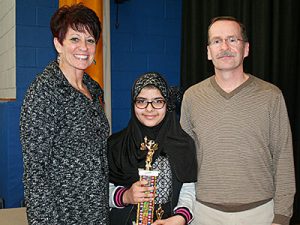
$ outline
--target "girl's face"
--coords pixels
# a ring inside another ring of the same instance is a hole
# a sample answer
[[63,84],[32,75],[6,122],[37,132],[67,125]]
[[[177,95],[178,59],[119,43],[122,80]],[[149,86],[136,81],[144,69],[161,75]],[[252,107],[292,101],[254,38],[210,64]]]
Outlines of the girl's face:
[[[146,87],[141,90],[141,91],[135,100],[134,111],[137,118],[142,124],[146,126],[151,127],[158,125],[164,118],[166,114],[166,107],[165,100],[162,95],[159,89],[158,89],[154,87]],[[140,105],[143,105],[143,102],[145,106],[145,102],[146,103],[146,107],[142,109]]]

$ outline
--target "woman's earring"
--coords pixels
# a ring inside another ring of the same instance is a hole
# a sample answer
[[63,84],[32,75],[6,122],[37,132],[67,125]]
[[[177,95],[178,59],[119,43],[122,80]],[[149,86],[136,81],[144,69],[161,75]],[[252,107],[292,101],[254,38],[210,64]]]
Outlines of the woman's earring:
[[97,60],[93,59],[93,64],[96,65],[96,61]]
[[60,60],[60,55],[57,55],[57,61],[59,64]]

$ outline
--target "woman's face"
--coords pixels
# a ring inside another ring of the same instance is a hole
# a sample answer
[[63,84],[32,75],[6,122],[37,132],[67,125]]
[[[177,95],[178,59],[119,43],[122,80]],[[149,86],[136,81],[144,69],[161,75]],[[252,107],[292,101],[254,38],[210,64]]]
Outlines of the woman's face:
[[68,72],[72,72],[75,70],[80,70],[84,71],[93,61],[95,53],[96,47],[96,42],[93,36],[86,31],[82,32],[76,31],[69,27],[64,40],[62,44],[60,44],[57,38],[54,38],[54,44],[56,49],[60,56],[60,60],[59,65],[62,70]]
[[[142,124],[146,126],[151,127],[158,125],[164,118],[166,114],[166,103],[161,109],[157,109],[153,108],[152,104],[149,103],[146,108],[142,109],[137,107],[136,103],[135,102],[134,108],[135,114],[137,118]],[[136,101],[140,101],[151,102],[155,100],[156,101],[161,102],[159,101],[164,101],[164,99],[159,89],[152,87],[146,87],[141,90],[141,91],[137,97],[136,96]]]

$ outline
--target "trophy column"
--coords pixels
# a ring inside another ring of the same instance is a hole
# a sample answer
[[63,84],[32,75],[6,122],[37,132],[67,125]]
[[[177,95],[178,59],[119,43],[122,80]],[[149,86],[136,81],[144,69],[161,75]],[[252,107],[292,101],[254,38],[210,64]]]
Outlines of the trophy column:
[[[140,203],[138,203],[137,214],[137,219],[136,224],[139,225],[150,225],[153,223],[154,209],[154,198],[152,201],[148,201]],[[147,180],[148,182],[147,186],[154,187],[156,187],[156,182],[159,171],[152,171],[141,169],[139,169],[140,180]],[[154,191],[150,192],[153,193],[155,196],[155,188]]]
[[[139,169],[139,172],[140,180],[146,180],[148,181],[147,186],[154,187],[154,189],[151,193],[155,196],[156,186],[157,177],[160,171],[156,170],[152,170],[152,164],[151,166],[153,156],[155,151],[158,149],[158,144],[153,141],[154,140],[148,140],[146,136],[144,139],[144,143],[141,143],[140,151],[141,150],[148,150],[145,162],[145,169]],[[150,225],[153,223],[154,213],[155,204],[154,199],[151,201],[143,202],[138,204],[137,212],[136,225]],[[157,213],[158,217],[158,219],[160,219],[163,212],[162,208],[160,207]]]

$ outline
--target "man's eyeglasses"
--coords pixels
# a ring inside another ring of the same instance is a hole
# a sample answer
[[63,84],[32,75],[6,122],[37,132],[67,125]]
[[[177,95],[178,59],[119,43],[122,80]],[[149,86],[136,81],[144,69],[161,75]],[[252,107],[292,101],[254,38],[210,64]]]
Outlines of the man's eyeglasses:
[[136,99],[135,102],[135,106],[140,109],[144,109],[148,107],[149,104],[151,104],[152,108],[157,109],[162,109],[164,107],[165,103],[166,103],[164,99],[157,99],[150,101],[149,101],[145,99]]
[[243,42],[245,41],[234,36],[230,36],[230,37],[223,39],[219,38],[215,38],[210,41],[209,42],[208,44],[214,47],[219,47],[223,44],[224,40],[229,46],[239,46],[237,45],[241,42]]

